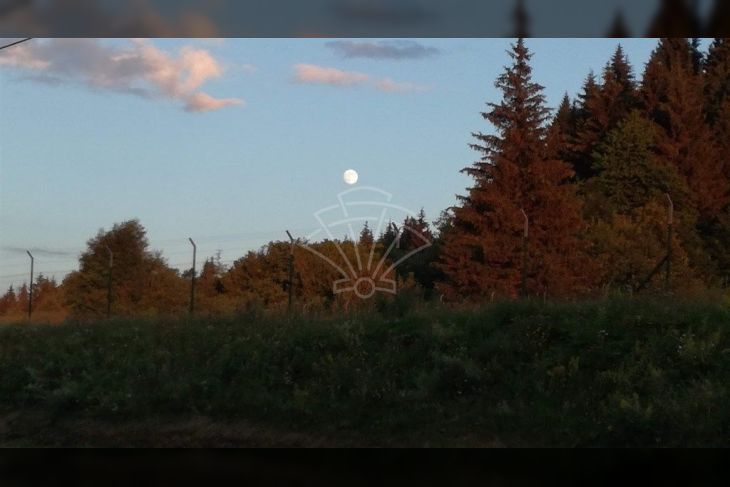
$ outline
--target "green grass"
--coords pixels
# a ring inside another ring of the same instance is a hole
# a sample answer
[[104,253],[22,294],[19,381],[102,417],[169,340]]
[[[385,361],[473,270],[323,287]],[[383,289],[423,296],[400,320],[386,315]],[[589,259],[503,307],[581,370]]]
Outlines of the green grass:
[[254,316],[223,319],[149,320],[120,319],[96,323],[67,323],[60,325],[1,325],[0,335],[0,408],[6,411],[45,411],[57,418],[84,416],[112,424],[158,415],[243,420],[282,431],[311,432],[333,438],[360,438],[366,444],[410,444],[425,445],[496,444],[531,446],[730,446],[730,306],[720,299],[705,297],[689,301],[665,298],[619,299],[576,303],[504,302],[473,308],[422,307],[360,314],[341,318],[297,318]]

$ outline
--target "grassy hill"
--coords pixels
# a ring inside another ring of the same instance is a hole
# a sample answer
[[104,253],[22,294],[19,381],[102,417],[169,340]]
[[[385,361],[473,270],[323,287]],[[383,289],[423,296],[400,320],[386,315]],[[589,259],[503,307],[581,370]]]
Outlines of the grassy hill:
[[613,299],[575,303],[501,302],[475,307],[417,306],[336,317],[293,317],[254,314],[232,318],[159,319],[119,319],[90,323],[0,325],[0,445],[176,445],[327,446],[730,446],[730,304],[717,294],[689,299],[662,297]]

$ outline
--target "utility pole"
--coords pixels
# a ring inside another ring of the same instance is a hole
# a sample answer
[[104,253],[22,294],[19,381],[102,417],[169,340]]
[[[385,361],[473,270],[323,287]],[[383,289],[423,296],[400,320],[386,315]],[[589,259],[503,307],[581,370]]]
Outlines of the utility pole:
[[112,299],[112,295],[113,259],[113,253],[109,246],[105,246],[109,256],[108,266],[107,293],[107,318],[110,318],[111,314]]
[[524,224],[522,244],[522,270],[521,275],[520,294],[522,298],[525,298],[527,294],[526,288],[527,270],[528,245],[529,229],[529,219],[524,209],[521,209],[521,212],[524,218]]
[[668,192],[666,195],[669,205],[668,210],[667,235],[667,249],[665,283],[665,291],[669,292],[671,288],[671,274],[672,252],[673,226],[673,222],[674,204]]
[[34,270],[34,258],[30,251],[26,251],[31,260],[30,275],[29,295],[28,306],[28,318],[30,321],[32,314],[32,308],[33,292]]
[[189,311],[191,315],[194,313],[195,289],[196,279],[196,254],[197,248],[195,243],[192,238],[188,238],[193,247],[193,259],[192,272],[191,283],[190,298]]
[[295,241],[290,232],[287,229],[286,232],[290,240],[290,252],[288,266],[288,311],[291,312],[293,301],[293,271],[294,249]]

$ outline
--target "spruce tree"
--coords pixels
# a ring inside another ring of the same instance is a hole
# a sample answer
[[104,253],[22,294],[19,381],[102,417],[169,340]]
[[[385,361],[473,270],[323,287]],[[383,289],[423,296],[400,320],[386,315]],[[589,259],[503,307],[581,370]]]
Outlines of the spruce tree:
[[[717,147],[718,157],[724,164],[725,181],[730,181],[730,40],[726,38],[717,38],[712,44],[706,59],[704,91],[705,99],[705,116],[710,127]],[[730,223],[730,204],[728,204],[713,218],[704,225],[703,231],[708,251],[715,264],[719,280],[726,284],[730,283]]]
[[638,106],[637,88],[632,67],[621,45],[618,45],[611,59],[604,68],[601,92],[605,109],[608,117],[607,130],[613,129],[634,109]]
[[661,40],[647,64],[642,85],[642,99],[645,113],[657,125],[656,154],[659,161],[674,166],[682,174],[692,192],[690,201],[680,201],[684,205],[692,205],[703,218],[711,218],[723,208],[728,201],[727,184],[723,172],[723,165],[718,156],[717,147],[703,113],[704,98],[702,77],[695,73],[692,44],[686,39],[665,39]]
[[730,39],[724,38],[718,38],[714,40],[709,49],[705,64],[705,81],[704,85],[705,107],[707,119],[711,126],[715,126],[718,122],[722,125],[727,125],[727,117],[720,116],[730,99]]
[[17,311],[17,300],[15,292],[12,284],[8,289],[8,290],[0,299],[0,316],[5,316],[15,314]]
[[570,138],[575,135],[576,114],[567,92],[563,98],[552,121],[548,130],[547,141],[547,150],[550,157],[557,158],[572,163],[574,158],[574,154],[570,150],[569,144]]
[[594,159],[599,175],[587,182],[585,187],[586,211],[589,216],[610,219],[613,214],[620,213],[627,214],[633,210],[644,206],[652,198],[662,197],[666,193],[677,193],[680,189],[681,181],[677,172],[656,164],[653,155],[655,125],[635,110],[616,128],[609,133],[594,154]]
[[576,273],[586,269],[576,264],[578,242],[576,235],[580,227],[580,203],[574,194],[574,188],[565,182],[574,174],[567,163],[548,157],[546,145],[546,122],[549,117],[542,86],[532,81],[532,70],[529,63],[531,55],[521,38],[509,53],[513,62],[497,80],[495,85],[503,94],[502,102],[488,104],[490,110],[481,115],[495,127],[494,134],[474,133],[477,142],[470,146],[481,154],[481,159],[462,171],[475,180],[467,195],[459,197],[460,205],[454,208],[453,226],[445,236],[438,266],[444,273],[446,280],[438,286],[442,293],[453,300],[462,297],[484,297],[492,295],[516,296],[520,288],[522,265],[523,209],[530,219],[529,260],[527,286],[530,293],[568,294],[576,288],[579,279]]
[[570,140],[569,147],[574,156],[571,161],[577,180],[584,180],[596,175],[592,165],[591,155],[605,133],[609,123],[609,114],[605,111],[601,89],[592,70],[587,77],[579,94],[575,109],[575,131]]

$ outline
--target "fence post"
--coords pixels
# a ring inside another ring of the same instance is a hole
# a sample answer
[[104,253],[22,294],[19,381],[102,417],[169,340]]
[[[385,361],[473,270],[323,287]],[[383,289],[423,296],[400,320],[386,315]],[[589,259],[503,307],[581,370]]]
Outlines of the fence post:
[[192,315],[194,312],[195,292],[196,278],[196,254],[197,248],[195,243],[192,238],[188,238],[193,247],[193,259],[192,270],[191,287],[190,294],[189,313]]
[[30,275],[29,295],[28,306],[28,319],[30,320],[32,316],[33,289],[34,271],[34,258],[30,251],[26,251],[31,260]]
[[529,219],[524,209],[521,209],[521,212],[524,218],[524,224],[522,244],[522,270],[521,274],[520,295],[523,298],[525,298],[527,294],[526,286],[527,270],[528,245],[529,231]]
[[673,219],[674,207],[673,202],[669,194],[667,192],[666,197],[669,203],[668,212],[667,237],[667,254],[666,263],[665,286],[665,291],[669,292],[671,288],[671,275],[672,253],[673,225]]
[[109,256],[108,266],[107,287],[107,318],[110,318],[111,314],[112,296],[113,259],[113,253],[109,246],[105,246]]

